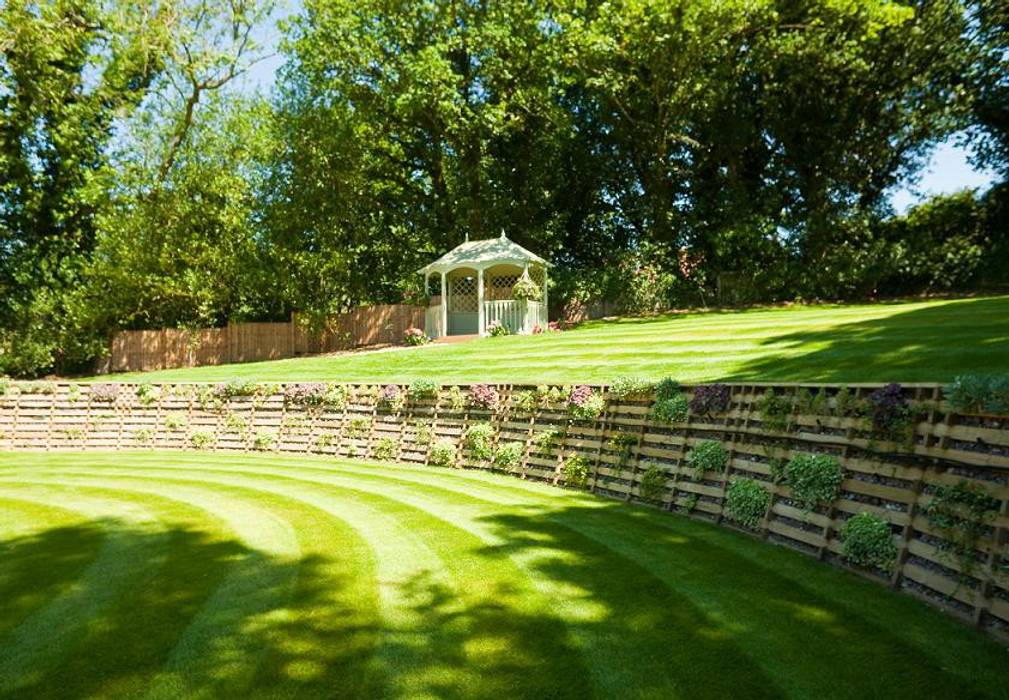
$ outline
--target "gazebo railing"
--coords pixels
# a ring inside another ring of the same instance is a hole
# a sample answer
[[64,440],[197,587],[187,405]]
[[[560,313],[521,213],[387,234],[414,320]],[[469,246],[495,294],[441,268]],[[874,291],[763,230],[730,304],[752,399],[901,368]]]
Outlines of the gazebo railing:
[[546,324],[546,306],[540,302],[532,301],[504,300],[485,301],[485,322],[487,326],[496,321],[513,333],[526,333],[531,332],[534,326],[539,325],[545,328]]

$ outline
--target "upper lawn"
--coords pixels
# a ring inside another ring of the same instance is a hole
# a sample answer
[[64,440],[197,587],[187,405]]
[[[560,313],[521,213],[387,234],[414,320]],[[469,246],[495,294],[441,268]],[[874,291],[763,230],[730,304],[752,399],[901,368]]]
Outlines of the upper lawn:
[[1005,698],[1009,680],[1009,651],[922,602],[790,550],[684,517],[492,474],[299,457],[179,453],[29,454],[0,455],[0,698],[470,698],[833,698]]
[[577,329],[555,334],[482,339],[461,344],[371,353],[163,371],[137,375],[115,375],[122,380],[181,381],[224,381],[237,378],[265,381],[320,380],[355,382],[408,382],[422,377],[447,382],[553,383],[606,382],[624,374],[655,378],[670,376],[683,381],[819,381],[842,382],[877,381],[948,381],[960,373],[1009,372],[1009,296],[973,299],[843,306],[829,305],[682,314],[587,323]]

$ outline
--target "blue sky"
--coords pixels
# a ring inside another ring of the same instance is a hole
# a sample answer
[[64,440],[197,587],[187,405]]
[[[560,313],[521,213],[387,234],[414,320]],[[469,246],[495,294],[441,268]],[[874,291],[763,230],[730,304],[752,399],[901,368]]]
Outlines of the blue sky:
[[[919,175],[918,181],[896,188],[891,194],[891,202],[897,212],[902,213],[915,204],[935,194],[946,194],[966,188],[977,188],[984,190],[995,181],[995,173],[977,169],[969,163],[968,152],[957,144],[954,137],[934,148],[928,163]],[[277,72],[284,60],[277,51],[280,30],[272,26],[270,32],[259,39],[270,56],[254,66],[243,81],[243,89],[257,89],[268,91],[275,82]],[[300,4],[298,0],[288,0],[276,14],[278,18],[289,15]]]

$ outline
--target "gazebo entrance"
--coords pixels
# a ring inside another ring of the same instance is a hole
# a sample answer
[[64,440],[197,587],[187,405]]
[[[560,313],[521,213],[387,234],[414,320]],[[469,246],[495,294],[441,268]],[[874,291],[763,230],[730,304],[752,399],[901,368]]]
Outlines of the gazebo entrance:
[[547,262],[508,239],[502,234],[500,238],[465,242],[418,272],[424,275],[430,302],[427,312],[425,333],[433,339],[447,335],[487,334],[489,329],[499,326],[511,333],[530,333],[547,326]]
[[469,335],[479,333],[479,316],[477,288],[477,272],[473,270],[457,270],[448,277],[448,335]]

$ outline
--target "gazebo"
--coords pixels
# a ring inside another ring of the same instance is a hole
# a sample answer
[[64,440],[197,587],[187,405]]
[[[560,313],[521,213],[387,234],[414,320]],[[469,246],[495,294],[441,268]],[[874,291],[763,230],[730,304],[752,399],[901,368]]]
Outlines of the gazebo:
[[499,238],[465,242],[417,272],[423,276],[430,301],[426,314],[426,334],[433,339],[444,336],[476,334],[486,335],[490,326],[496,322],[512,333],[532,333],[535,327],[545,328],[547,324],[547,276],[548,262],[510,240],[502,233]]

